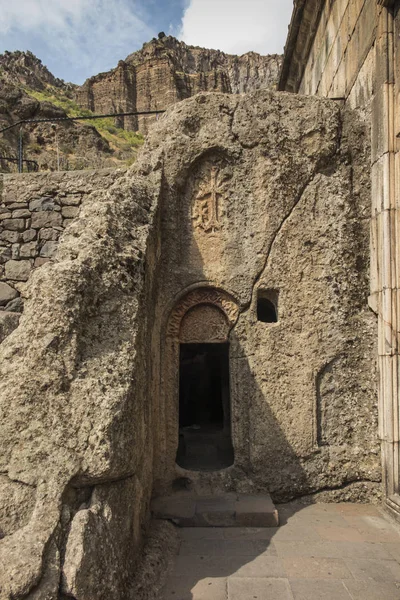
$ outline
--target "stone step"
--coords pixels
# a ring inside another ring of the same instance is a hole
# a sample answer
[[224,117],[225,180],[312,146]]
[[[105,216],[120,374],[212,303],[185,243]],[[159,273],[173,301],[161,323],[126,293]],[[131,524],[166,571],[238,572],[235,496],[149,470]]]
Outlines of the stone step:
[[153,518],[170,520],[181,527],[277,527],[279,523],[278,512],[269,494],[252,495],[231,493],[216,496],[203,496],[195,495],[189,492],[180,492],[171,495],[157,498],[153,500],[151,507]]

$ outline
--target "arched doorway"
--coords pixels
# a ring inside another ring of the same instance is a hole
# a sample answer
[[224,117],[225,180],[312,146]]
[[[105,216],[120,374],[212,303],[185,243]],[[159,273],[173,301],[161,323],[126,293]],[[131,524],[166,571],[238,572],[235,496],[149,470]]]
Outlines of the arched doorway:
[[176,454],[176,463],[183,468],[195,471],[212,471],[230,467],[234,461],[231,427],[229,333],[238,316],[238,307],[231,297],[224,292],[211,288],[200,288],[188,293],[178,304],[173,311],[170,319],[168,333],[174,340],[176,361],[174,363],[178,371],[176,375],[179,437]]

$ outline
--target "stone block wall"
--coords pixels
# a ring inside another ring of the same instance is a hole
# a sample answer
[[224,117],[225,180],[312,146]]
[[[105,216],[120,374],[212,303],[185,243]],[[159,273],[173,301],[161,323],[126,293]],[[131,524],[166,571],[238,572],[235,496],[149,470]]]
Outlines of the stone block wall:
[[375,67],[375,52],[377,29],[377,0],[338,0],[332,3],[325,0],[307,0],[296,3],[290,28],[283,64],[279,89],[307,95],[317,95],[337,99],[345,99],[351,107],[365,113],[365,118],[369,117],[371,99],[374,93],[373,78]]
[[112,169],[105,169],[97,171],[84,171],[49,173],[3,175],[0,181],[0,311],[21,312],[23,307],[24,287],[32,271],[52,259],[57,248],[59,239],[64,230],[73,219],[78,216],[82,202],[96,189],[106,189],[125,171]]
[[[370,52],[374,44],[376,35],[375,0],[367,0],[363,2],[347,0],[342,0],[338,2],[325,2],[318,27],[305,68],[299,91],[301,93],[313,95],[315,94],[334,98],[343,97],[348,98],[354,86],[359,78],[365,61],[370,62],[371,58]],[[369,81],[373,70],[369,68],[365,73],[361,73],[362,85],[358,80],[357,86],[367,87],[364,100],[370,100]]]

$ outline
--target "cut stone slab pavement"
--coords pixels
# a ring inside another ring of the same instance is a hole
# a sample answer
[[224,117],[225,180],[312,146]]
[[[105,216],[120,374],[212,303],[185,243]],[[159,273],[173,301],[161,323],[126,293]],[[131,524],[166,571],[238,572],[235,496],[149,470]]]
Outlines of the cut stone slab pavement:
[[289,584],[287,580],[282,578],[271,578],[267,579],[251,578],[242,578],[230,577],[228,580],[228,596],[229,600],[252,600],[256,598],[259,600],[272,600],[273,598],[281,600],[292,600],[292,596]]
[[177,525],[187,527],[241,527],[245,526],[256,527],[277,527],[279,523],[278,511],[275,507],[269,494],[255,495],[249,495],[232,493],[216,496],[199,496],[188,493],[183,493],[157,498],[152,503],[152,513],[155,518],[172,520]]
[[[163,600],[273,600],[400,600],[400,542],[373,543],[365,540],[354,534],[367,525],[372,529],[391,533],[399,539],[400,527],[389,519],[378,507],[370,505],[325,504],[305,505],[292,503],[278,506],[283,519],[280,528],[231,527],[211,528],[179,528],[178,533],[181,543],[164,590]],[[336,541],[327,540],[324,527],[335,530],[337,518],[348,513],[351,517],[346,524],[351,542],[335,531],[331,532]],[[316,518],[312,525],[313,514]]]
[[276,527],[279,523],[278,513],[269,495],[259,495],[255,496],[251,495],[239,495],[235,506],[236,520],[238,526],[253,527]]

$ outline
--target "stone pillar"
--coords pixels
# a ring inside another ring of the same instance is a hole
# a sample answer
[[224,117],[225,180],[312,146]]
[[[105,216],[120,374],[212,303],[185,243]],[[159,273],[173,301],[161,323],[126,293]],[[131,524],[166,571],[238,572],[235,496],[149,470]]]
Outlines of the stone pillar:
[[400,229],[400,196],[398,190],[399,156],[396,148],[398,125],[395,104],[396,91],[395,87],[394,10],[392,3],[387,0],[379,0],[377,7],[377,22],[375,78],[375,90],[372,107],[372,209],[371,232],[371,288],[370,305],[378,313],[378,358],[379,380],[379,433],[381,441],[383,476],[386,507],[400,517],[399,460],[399,409],[400,405],[399,372],[399,328],[400,318],[399,287],[400,245],[399,241]]

